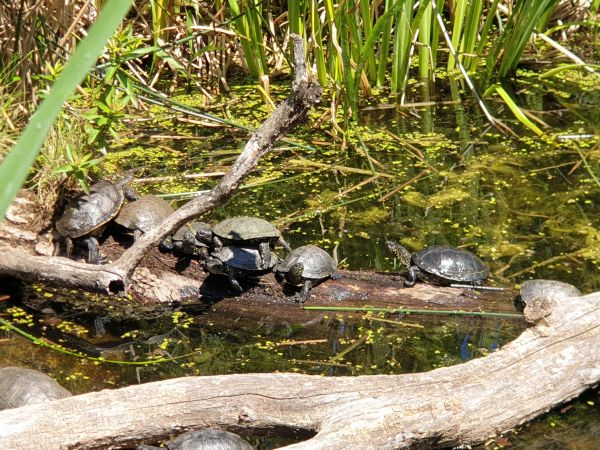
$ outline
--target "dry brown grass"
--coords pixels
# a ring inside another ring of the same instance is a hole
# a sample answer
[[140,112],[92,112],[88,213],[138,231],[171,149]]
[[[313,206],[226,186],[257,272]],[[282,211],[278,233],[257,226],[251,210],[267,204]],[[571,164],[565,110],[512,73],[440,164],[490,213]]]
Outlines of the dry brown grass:
[[39,0],[35,2],[29,2],[21,0],[2,0],[0,4],[0,65],[4,77],[13,78],[17,75],[20,79],[20,86],[23,94],[30,100],[35,100],[33,78],[36,74],[40,74],[46,64],[54,64],[72,50],[82,29],[88,25],[90,20],[95,14],[94,2],[90,0]]

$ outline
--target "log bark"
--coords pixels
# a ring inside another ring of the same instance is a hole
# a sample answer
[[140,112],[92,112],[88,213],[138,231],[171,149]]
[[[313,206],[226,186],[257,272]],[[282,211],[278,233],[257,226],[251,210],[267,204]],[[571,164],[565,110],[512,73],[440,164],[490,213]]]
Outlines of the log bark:
[[534,325],[512,342],[488,356],[459,365],[416,374],[328,378],[324,377],[283,373],[269,374],[247,374],[181,378],[91,393],[47,403],[0,412],[0,447],[15,449],[45,448],[121,448],[179,431],[209,427],[225,428],[238,433],[271,430],[302,430],[313,438],[285,447],[298,450],[362,448],[368,449],[435,448],[480,442],[497,433],[508,430],[577,395],[600,381],[600,292],[581,297],[563,298],[537,298],[525,307],[525,317]]

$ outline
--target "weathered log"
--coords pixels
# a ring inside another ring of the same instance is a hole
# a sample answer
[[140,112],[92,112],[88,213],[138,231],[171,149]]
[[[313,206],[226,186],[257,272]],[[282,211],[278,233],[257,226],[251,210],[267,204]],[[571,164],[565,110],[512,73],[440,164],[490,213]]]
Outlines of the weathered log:
[[252,374],[181,378],[86,394],[43,404],[0,412],[0,447],[15,449],[48,448],[121,448],[145,440],[150,441],[174,432],[207,427],[217,427],[240,433],[261,430],[301,429],[316,436],[286,448],[293,449],[348,449],[436,448],[480,442],[497,433],[508,430],[577,395],[600,381],[600,292],[581,297],[563,298],[534,298],[525,309],[525,317],[534,325],[496,353],[452,367],[442,368],[425,373],[388,376],[326,377],[292,374]]

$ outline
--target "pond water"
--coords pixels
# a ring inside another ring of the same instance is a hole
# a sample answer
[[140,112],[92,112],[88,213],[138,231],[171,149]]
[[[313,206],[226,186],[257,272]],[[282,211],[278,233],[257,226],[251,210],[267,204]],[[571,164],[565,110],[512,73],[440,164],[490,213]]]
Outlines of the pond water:
[[[361,123],[344,136],[332,130],[325,109],[312,112],[311,122],[267,156],[237,195],[205,219],[214,222],[233,214],[259,215],[281,226],[292,247],[314,242],[334,254],[345,270],[397,271],[396,261],[383,247],[386,239],[395,239],[413,250],[436,244],[458,245],[477,253],[489,265],[494,282],[511,286],[535,277],[565,280],[586,292],[600,290],[600,148],[597,92],[580,88],[569,96],[552,95],[551,88],[541,95],[525,77],[512,87],[522,103],[552,126],[553,135],[533,138],[507,115],[503,118],[519,137],[508,137],[489,127],[476,106],[463,99],[460,85],[451,81],[442,87],[415,82],[403,108],[380,92],[377,104],[365,105]],[[334,376],[417,372],[460,363],[495,350],[517,336],[526,326],[522,320],[444,316],[353,314],[327,314],[314,323],[242,323],[234,328],[216,323],[208,311],[179,310],[154,318],[123,320],[93,313],[79,305],[90,297],[81,293],[33,286],[1,287],[0,294],[10,293],[11,301],[0,302],[0,316],[21,329],[21,335],[5,330],[0,337],[0,363],[34,367],[50,374],[74,394],[179,376],[252,372],[290,371]],[[174,123],[172,111],[156,110],[160,120],[154,129],[136,130],[145,136],[109,153],[105,166],[107,172],[137,167],[136,178],[168,177],[134,184],[138,192],[160,194],[180,204],[195,192],[213,187],[216,179],[209,174],[222,171],[233,161],[246,138],[246,132],[222,127]],[[497,441],[496,446],[512,444],[513,448],[594,448],[600,445],[600,413],[598,391],[587,391],[582,398],[534,422],[519,433]],[[268,114],[261,100],[249,88],[237,88],[220,107],[249,126],[257,126]],[[258,448],[268,448],[288,442],[253,438]],[[274,90],[274,99],[286,97],[287,86]],[[200,173],[207,176],[186,181],[181,175]],[[176,100],[194,105],[193,97],[179,96]],[[44,341],[62,345],[64,350],[46,347]],[[35,344],[23,335],[45,338]]]

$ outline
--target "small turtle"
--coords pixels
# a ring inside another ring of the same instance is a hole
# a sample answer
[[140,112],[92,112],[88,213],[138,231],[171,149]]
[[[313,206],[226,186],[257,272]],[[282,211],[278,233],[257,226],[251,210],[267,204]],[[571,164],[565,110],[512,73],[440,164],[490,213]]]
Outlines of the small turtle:
[[523,302],[526,304],[538,298],[547,298],[554,299],[574,297],[578,297],[582,295],[581,291],[569,283],[554,280],[538,279],[523,281],[520,290],[520,296]]
[[277,243],[282,246],[290,253],[291,249],[285,241],[276,227],[268,221],[257,217],[238,216],[226,219],[218,223],[213,227],[210,242],[206,242],[206,234],[197,234],[198,239],[210,245],[213,245],[216,251],[226,245],[257,245],[262,259],[260,266],[265,269],[272,266],[270,259],[272,254],[270,248]]
[[324,250],[314,245],[306,245],[295,249],[283,260],[275,266],[274,270],[277,277],[293,285],[302,286],[301,292],[295,296],[297,302],[304,303],[308,298],[312,287],[317,284],[328,278],[339,280],[340,276],[336,271],[337,266],[333,258]]
[[423,281],[446,286],[458,282],[468,283],[474,285],[482,284],[488,276],[488,270],[484,263],[474,254],[466,250],[448,246],[431,246],[419,252],[412,254],[403,246],[393,241],[386,241],[386,246],[408,270],[408,276],[405,282],[406,286],[413,286],[418,278]]
[[[165,443],[167,449],[172,450],[252,450],[253,446],[249,443],[239,436],[233,433],[217,429],[208,428],[200,431],[189,431]],[[164,447],[157,447],[144,444],[138,445],[138,450],[155,450],[164,449]]]
[[271,271],[273,267],[277,264],[278,258],[276,254],[271,253],[268,259],[270,265],[265,267],[264,260],[258,248],[253,246],[228,245],[214,251],[205,263],[205,270],[211,274],[224,275],[228,277],[231,286],[237,291],[241,293],[243,290],[237,279],[238,278],[261,275]]
[[154,195],[145,195],[138,199],[123,206],[115,220],[116,223],[128,229],[133,231],[134,240],[137,240],[143,234],[155,228],[163,222],[174,210],[168,202]]
[[0,410],[12,408],[64,398],[71,396],[71,393],[61,386],[54,379],[43,373],[32,369],[10,366],[0,368]]
[[[209,248],[205,241],[210,241],[212,234],[212,229],[210,225],[206,223],[198,221],[194,221],[184,225],[177,230],[173,235],[168,237],[163,241],[162,245],[166,250],[173,251],[186,255],[194,256],[198,256],[203,259],[209,258]],[[201,240],[196,237],[199,235],[205,238]]]
[[[130,176],[114,184],[107,181],[101,181],[94,184],[90,187],[90,194],[82,194],[69,201],[61,217],[56,221],[55,225],[58,232],[66,242],[66,257],[71,256],[74,239],[79,239],[86,243],[88,250],[87,262],[97,264],[101,261],[96,237],[100,235],[110,220],[114,219],[120,211],[125,199],[134,200],[138,197],[127,185],[131,178]],[[58,245],[54,253],[58,255]]]

